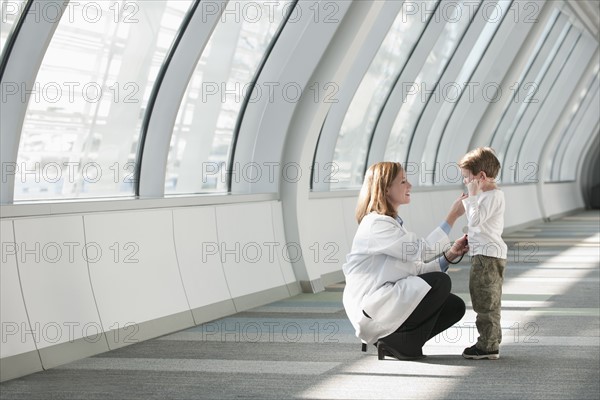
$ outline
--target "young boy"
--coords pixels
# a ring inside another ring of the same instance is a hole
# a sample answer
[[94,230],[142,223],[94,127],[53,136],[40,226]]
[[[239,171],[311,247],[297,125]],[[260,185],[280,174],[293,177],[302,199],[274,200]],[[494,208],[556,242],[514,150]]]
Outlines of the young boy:
[[503,231],[505,203],[504,193],[499,190],[495,181],[500,169],[500,163],[490,147],[482,147],[469,152],[458,163],[468,189],[468,198],[463,201],[468,222],[468,238],[472,262],[469,281],[469,287],[473,308],[477,315],[476,324],[479,336],[476,344],[464,350],[463,357],[469,359],[498,359],[500,342],[502,337],[500,319],[502,287],[507,255],[507,246],[501,237]]

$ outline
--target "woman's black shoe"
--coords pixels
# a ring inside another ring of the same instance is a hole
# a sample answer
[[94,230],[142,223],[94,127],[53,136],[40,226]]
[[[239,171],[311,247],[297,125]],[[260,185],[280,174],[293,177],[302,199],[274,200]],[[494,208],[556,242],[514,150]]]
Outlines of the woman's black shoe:
[[390,356],[402,361],[410,361],[419,360],[427,357],[425,355],[409,356],[403,354],[399,352],[394,348],[387,345],[381,341],[377,341],[378,359],[380,360],[384,360],[385,356]]

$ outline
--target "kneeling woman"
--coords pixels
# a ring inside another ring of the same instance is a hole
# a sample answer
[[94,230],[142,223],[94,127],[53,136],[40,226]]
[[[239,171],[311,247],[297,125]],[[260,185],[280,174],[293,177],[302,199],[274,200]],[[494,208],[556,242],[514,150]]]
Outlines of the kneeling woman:
[[[464,212],[462,196],[453,203],[446,220],[425,239],[418,239],[415,234],[407,231],[398,213],[399,206],[410,202],[410,191],[412,186],[406,179],[405,173],[399,162],[379,162],[368,169],[360,194],[356,214],[359,226],[353,241],[352,248],[343,269],[346,279],[343,301],[346,312],[359,337],[365,343],[377,345],[379,360],[387,355],[402,359],[418,359],[423,357],[422,348],[426,341],[458,322],[465,314],[465,304],[459,297],[450,293],[451,281],[447,274],[448,264],[468,251],[467,238],[463,236],[451,246],[448,235],[452,225]],[[441,254],[439,258],[427,260]]]

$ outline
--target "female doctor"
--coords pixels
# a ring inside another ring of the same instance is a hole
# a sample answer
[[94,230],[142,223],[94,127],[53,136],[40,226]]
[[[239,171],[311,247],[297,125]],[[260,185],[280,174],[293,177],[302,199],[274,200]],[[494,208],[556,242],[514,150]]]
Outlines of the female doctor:
[[450,293],[451,281],[447,274],[448,264],[468,251],[467,237],[463,236],[451,246],[448,236],[451,226],[465,212],[462,203],[463,195],[454,202],[445,221],[425,239],[420,239],[405,229],[398,213],[399,206],[410,202],[411,187],[400,164],[395,162],[381,162],[371,166],[367,171],[358,201],[356,215],[359,225],[347,261],[343,266],[346,282],[343,297],[344,308],[358,336],[363,342],[377,345],[379,359],[390,356],[403,360],[423,359],[422,346],[430,339],[459,321],[465,313],[465,303],[457,296]]

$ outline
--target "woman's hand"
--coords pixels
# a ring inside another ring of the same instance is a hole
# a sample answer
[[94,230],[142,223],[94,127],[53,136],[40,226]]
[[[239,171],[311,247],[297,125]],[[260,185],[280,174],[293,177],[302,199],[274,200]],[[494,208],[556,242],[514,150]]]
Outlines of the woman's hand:
[[463,235],[460,239],[456,240],[451,248],[445,253],[447,258],[451,261],[468,252],[469,248],[467,235]]
[[462,201],[468,197],[468,194],[462,193],[460,197],[459,197],[454,201],[446,218],[447,223],[452,227],[455,221],[465,213],[465,209]]

